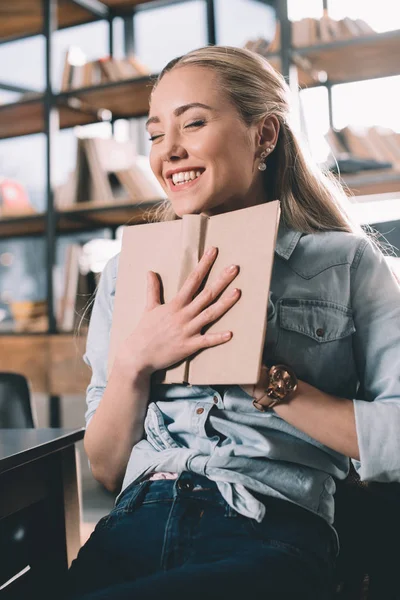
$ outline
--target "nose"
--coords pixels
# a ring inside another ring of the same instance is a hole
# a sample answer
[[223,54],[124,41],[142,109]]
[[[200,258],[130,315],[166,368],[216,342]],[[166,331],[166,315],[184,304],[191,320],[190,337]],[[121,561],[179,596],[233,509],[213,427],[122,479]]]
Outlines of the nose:
[[179,136],[170,134],[165,136],[164,140],[165,144],[164,147],[163,160],[166,162],[174,162],[188,157],[188,154],[185,148],[180,141]]

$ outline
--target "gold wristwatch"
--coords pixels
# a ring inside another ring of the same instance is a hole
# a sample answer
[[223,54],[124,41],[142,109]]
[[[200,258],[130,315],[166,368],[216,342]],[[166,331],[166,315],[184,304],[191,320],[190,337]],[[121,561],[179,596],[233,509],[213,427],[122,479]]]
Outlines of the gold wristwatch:
[[293,393],[297,390],[298,384],[298,380],[293,370],[287,365],[278,364],[270,366],[263,365],[260,379],[258,384],[254,386],[242,386],[246,388],[252,387],[253,389],[250,394],[253,398],[253,406],[260,411],[264,412],[285,401],[289,400]]

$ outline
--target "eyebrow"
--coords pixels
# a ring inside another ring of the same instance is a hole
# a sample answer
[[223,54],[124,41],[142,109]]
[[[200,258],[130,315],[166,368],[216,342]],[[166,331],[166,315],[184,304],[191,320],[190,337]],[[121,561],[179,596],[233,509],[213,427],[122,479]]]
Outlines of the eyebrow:
[[[178,117],[188,110],[192,108],[203,108],[209,110],[214,110],[212,107],[202,103],[194,102],[195,103],[190,103],[179,107],[174,110],[173,113],[176,117]],[[159,117],[154,116],[147,119],[145,127],[147,128],[152,123],[160,123]]]

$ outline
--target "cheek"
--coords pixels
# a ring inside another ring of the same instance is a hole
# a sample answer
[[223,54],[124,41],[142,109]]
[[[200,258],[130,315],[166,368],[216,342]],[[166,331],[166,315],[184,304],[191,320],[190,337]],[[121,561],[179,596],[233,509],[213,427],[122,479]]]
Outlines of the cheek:
[[150,151],[149,160],[150,166],[155,176],[159,179],[161,178],[162,170],[162,161],[158,158],[157,153],[153,150]]

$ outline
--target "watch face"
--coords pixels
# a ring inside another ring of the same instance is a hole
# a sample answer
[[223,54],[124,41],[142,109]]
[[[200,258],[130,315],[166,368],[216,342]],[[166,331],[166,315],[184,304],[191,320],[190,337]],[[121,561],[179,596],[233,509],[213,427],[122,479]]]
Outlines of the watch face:
[[284,400],[289,393],[295,388],[296,383],[295,379],[285,366],[278,365],[271,368],[270,373],[270,379],[268,391],[268,395],[272,398],[278,400]]

